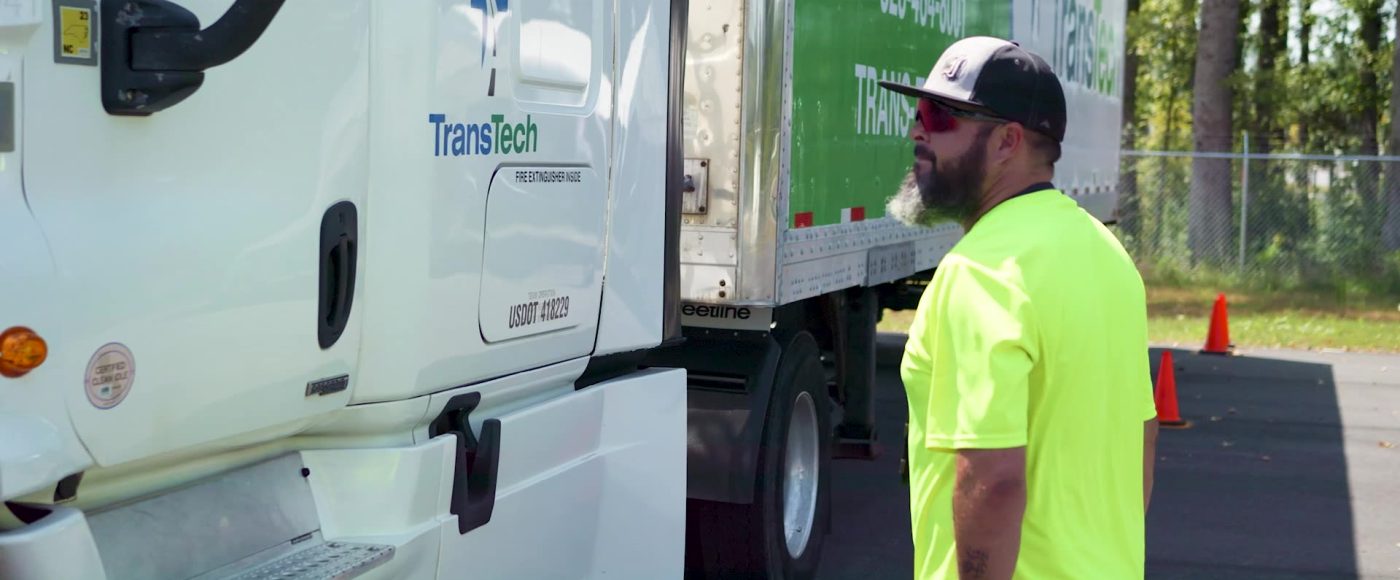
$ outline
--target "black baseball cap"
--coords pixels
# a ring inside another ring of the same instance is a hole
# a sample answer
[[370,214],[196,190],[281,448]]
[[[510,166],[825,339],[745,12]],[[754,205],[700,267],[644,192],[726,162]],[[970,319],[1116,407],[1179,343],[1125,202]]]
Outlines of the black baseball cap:
[[1063,142],[1067,123],[1066,101],[1061,83],[1049,65],[1039,56],[1023,48],[1015,42],[992,37],[976,36],[960,40],[945,49],[921,88],[885,81],[879,83],[883,88],[913,97],[928,98],[953,108],[983,113],[1012,121],[1050,137],[1057,142]]

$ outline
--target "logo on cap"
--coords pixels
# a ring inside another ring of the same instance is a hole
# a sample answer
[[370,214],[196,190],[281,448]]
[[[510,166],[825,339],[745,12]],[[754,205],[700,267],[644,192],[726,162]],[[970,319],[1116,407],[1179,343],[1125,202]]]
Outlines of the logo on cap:
[[967,58],[963,56],[956,56],[949,59],[949,61],[945,64],[941,73],[948,81],[956,81],[961,74]]

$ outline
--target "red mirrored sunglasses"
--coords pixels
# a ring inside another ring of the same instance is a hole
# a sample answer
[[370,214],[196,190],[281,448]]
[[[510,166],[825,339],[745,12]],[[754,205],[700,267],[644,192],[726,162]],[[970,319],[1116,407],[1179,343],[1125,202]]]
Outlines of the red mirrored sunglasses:
[[933,133],[953,131],[957,126],[957,118],[1002,123],[1009,121],[996,117],[978,113],[953,109],[926,98],[919,98],[917,102],[916,118],[921,125],[925,132]]

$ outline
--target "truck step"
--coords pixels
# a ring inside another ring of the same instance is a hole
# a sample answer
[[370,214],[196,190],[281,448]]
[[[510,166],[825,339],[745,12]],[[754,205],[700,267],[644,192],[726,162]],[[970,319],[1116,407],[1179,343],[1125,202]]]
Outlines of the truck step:
[[175,489],[90,514],[87,519],[95,543],[101,554],[106,575],[111,580],[144,580],[148,578],[190,578],[196,580],[257,579],[352,579],[394,557],[394,547],[324,537],[309,478],[314,476],[299,453],[293,452],[209,477]]
[[337,542],[327,542],[293,553],[248,571],[229,578],[229,580],[347,580],[361,575],[392,558],[395,549],[391,546],[372,544]]

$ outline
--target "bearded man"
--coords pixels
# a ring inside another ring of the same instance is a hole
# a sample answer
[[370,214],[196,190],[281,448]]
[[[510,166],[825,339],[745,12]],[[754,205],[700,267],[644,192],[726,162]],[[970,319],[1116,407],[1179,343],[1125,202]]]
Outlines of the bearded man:
[[1007,40],[976,36],[954,43],[941,55],[922,87],[881,82],[883,87],[917,99],[917,116],[908,134],[913,144],[913,168],[901,191],[887,205],[888,214],[913,227],[956,221],[967,233],[941,261],[918,306],[900,369],[909,406],[908,454],[916,577],[921,579],[1042,578],[1143,578],[1145,557],[1144,520],[1151,489],[1157,423],[1149,370],[1144,284],[1134,264],[1112,232],[1051,184],[1068,123],[1064,93],[1058,78],[1042,58]]

